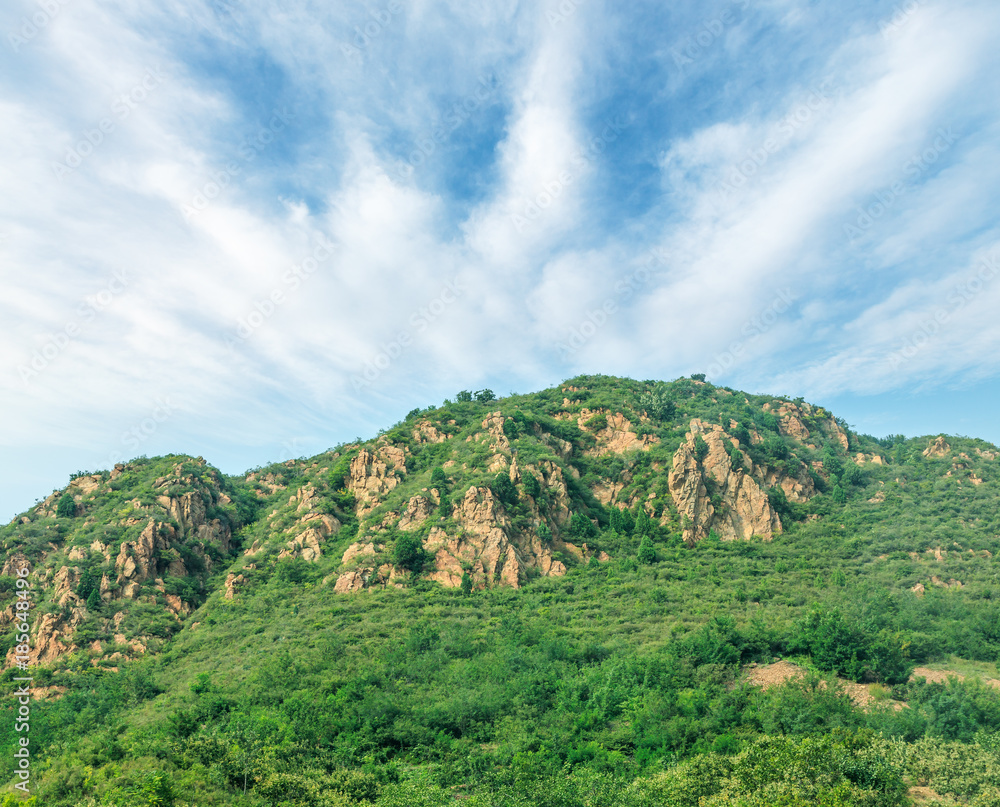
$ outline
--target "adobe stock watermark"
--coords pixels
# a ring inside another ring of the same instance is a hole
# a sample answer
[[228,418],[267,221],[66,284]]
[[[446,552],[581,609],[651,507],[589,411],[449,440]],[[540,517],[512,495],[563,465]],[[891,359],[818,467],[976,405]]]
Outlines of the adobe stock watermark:
[[811,90],[807,98],[777,124],[773,133],[758,146],[747,150],[745,158],[731,168],[717,188],[721,201],[727,201],[740,190],[767,165],[771,158],[784,149],[802,127],[832,102],[833,97],[829,86],[831,82],[828,78]]
[[883,39],[888,39],[896,33],[909,22],[912,17],[919,9],[922,4],[921,0],[909,0],[908,3],[896,5],[893,9],[892,15],[880,21],[878,26]]
[[546,17],[550,27],[554,28],[565,22],[575,14],[580,6],[584,4],[585,0],[562,0],[555,10],[549,9],[546,13]]
[[73,173],[103,144],[118,130],[119,125],[128,119],[168,77],[157,67],[148,69],[143,77],[126,92],[119,95],[112,102],[109,115],[101,118],[94,127],[83,130],[81,139],[72,147],[68,149],[62,163],[54,161],[50,165],[57,179],[61,180]]
[[[209,207],[210,203],[220,196],[223,192],[244,169],[239,161],[232,160],[223,168],[212,173],[210,178],[191,199],[187,204],[181,204],[181,211],[186,222]],[[274,110],[269,120],[261,124],[258,129],[252,136],[246,137],[237,151],[237,155],[243,163],[250,164],[276,140],[278,135],[294,120],[294,116],[285,106],[281,110]]]
[[679,69],[683,69],[699,60],[722,36],[727,29],[741,22],[742,18],[739,12],[746,11],[750,5],[750,0],[732,0],[732,4],[736,7],[727,9],[712,17],[701,22],[695,32],[686,36],[682,43],[673,47],[671,51],[675,66]]
[[555,345],[563,359],[568,359],[590,341],[607,322],[621,311],[621,304],[630,299],[649,283],[650,279],[660,272],[668,263],[670,254],[658,248],[653,248],[640,266],[624,278],[616,282],[614,288],[615,294],[607,298],[596,308],[588,311],[585,317],[576,326],[571,328],[566,338]]
[[543,184],[533,198],[522,200],[519,212],[511,212],[511,221],[519,234],[524,232],[535,222],[541,218],[546,210],[552,206],[574,182],[578,173],[590,166],[610,145],[616,141],[629,124],[617,115],[613,120],[607,121],[600,134],[593,136],[587,143],[585,148],[573,154],[570,161],[573,170],[563,170]]
[[[857,214],[854,223],[845,223],[843,228],[846,238],[853,242],[862,236],[882,218],[906,192],[907,188],[903,181],[898,180],[888,187],[876,192],[873,199],[863,206],[856,207]],[[948,127],[938,129],[933,143],[919,153],[913,155],[903,166],[904,175],[916,180],[941,158],[954,144],[959,137]]]
[[67,322],[59,332],[48,335],[41,347],[34,351],[30,359],[26,363],[19,365],[18,372],[23,384],[28,387],[30,381],[48,368],[83,332],[83,327],[112,305],[116,298],[128,288],[128,270],[123,269],[114,273],[103,289],[92,295],[85,296],[75,310],[76,318]]
[[253,311],[238,319],[234,334],[227,336],[226,345],[231,351],[242,342],[247,340],[288,301],[290,295],[298,291],[305,282],[309,278],[336,252],[337,247],[321,237],[308,257],[286,270],[281,277],[281,284],[273,288],[265,297],[254,302]]
[[922,320],[918,328],[904,339],[902,347],[888,355],[888,359],[891,369],[895,370],[914,357],[930,343],[961,309],[983,292],[990,283],[1000,272],[1000,253],[994,253],[979,262],[972,277],[968,280],[955,286],[946,297],[946,305],[939,308],[930,316]]
[[147,416],[132,424],[120,437],[120,445],[131,453],[127,454],[120,450],[114,450],[109,453],[102,462],[97,463],[95,467],[112,467],[119,463],[123,463],[137,456],[143,445],[158,431],[162,424],[168,421],[181,407],[167,395],[156,397]]
[[32,41],[52,23],[65,6],[69,4],[71,0],[38,0],[39,10],[31,14],[22,17],[20,27],[16,32],[8,33],[8,43],[15,53],[20,53],[20,49]]
[[[14,746],[14,773],[19,781],[15,782],[14,788],[26,793],[30,793],[30,729],[31,705],[30,684],[33,680],[31,676],[24,675],[11,679],[18,685],[13,695],[17,700],[17,707],[14,712],[14,731],[20,735]],[[27,565],[16,568],[15,586],[17,590],[14,611],[13,627],[15,631],[14,660],[18,670],[24,673],[28,672],[30,659],[30,624],[29,619],[33,592],[29,578],[30,569]]]
[[735,340],[723,351],[717,355],[707,369],[707,374],[715,379],[733,367],[743,358],[748,343],[768,332],[789,309],[798,298],[792,290],[786,288],[780,290],[773,300],[758,314],[749,319],[743,327],[740,334],[747,340]]
[[364,368],[353,376],[351,381],[354,391],[358,392],[371,386],[404,353],[412,347],[415,341],[415,336],[426,332],[467,290],[457,276],[447,282],[438,294],[429,302],[412,313],[408,320],[409,327],[399,331],[395,337],[382,345],[377,353],[364,363]]
[[442,124],[435,127],[429,132],[415,141],[416,148],[410,152],[406,162],[399,165],[396,172],[400,179],[406,179],[413,175],[414,170],[425,162],[438,148],[446,143],[455,131],[496,94],[499,84],[494,73],[480,79],[475,90],[460,101],[456,102],[444,117]]
[[350,42],[341,44],[341,52],[351,61],[359,66],[364,65],[363,53],[374,40],[379,37],[392,22],[394,18],[402,14],[404,8],[402,3],[397,0],[391,0],[384,9],[372,8],[368,9],[369,19],[362,25],[354,25],[354,36]]

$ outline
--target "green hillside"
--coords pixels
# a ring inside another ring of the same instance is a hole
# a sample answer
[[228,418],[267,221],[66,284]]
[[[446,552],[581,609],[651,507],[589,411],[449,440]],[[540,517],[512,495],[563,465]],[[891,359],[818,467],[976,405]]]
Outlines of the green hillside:
[[[145,458],[76,479],[1,530],[0,614],[8,693],[19,676],[18,570],[30,580],[30,791],[42,805],[547,805],[1000,805],[1000,452],[988,442],[962,437],[880,438],[857,434],[831,413],[798,399],[746,394],[692,378],[666,383],[587,375],[539,393],[497,399],[487,389],[419,410],[372,440],[227,478],[198,457]],[[16,799],[17,701],[8,697],[0,724],[0,778]],[[781,658],[803,673],[762,687],[759,673]],[[936,681],[912,672],[929,667],[963,673]]]

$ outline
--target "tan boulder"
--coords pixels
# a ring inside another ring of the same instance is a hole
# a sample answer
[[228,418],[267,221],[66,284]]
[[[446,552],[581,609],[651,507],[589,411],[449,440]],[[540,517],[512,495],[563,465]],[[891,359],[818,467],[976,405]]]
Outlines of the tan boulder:
[[933,440],[923,452],[923,456],[931,458],[938,458],[946,456],[951,451],[951,447],[942,435]]

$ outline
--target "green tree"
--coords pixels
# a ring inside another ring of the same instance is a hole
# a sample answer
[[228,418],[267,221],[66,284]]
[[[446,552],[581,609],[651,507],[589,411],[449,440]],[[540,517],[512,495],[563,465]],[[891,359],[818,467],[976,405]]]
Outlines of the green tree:
[[67,518],[74,517],[76,513],[76,505],[73,496],[67,492],[60,499],[57,506],[56,514],[58,517]]
[[639,405],[649,417],[661,421],[668,421],[673,419],[676,413],[676,406],[674,402],[668,384],[659,383],[652,390],[642,394],[639,399]]
[[570,533],[574,538],[583,539],[591,538],[597,536],[597,530],[590,518],[584,514],[579,512],[574,514],[570,522]]
[[416,574],[421,571],[427,559],[427,554],[423,548],[420,536],[412,532],[402,532],[396,541],[393,553],[393,559],[395,564]]
[[649,535],[643,535],[637,554],[637,560],[641,563],[647,565],[654,563],[656,559],[656,552],[652,541]]
[[709,450],[707,443],[702,436],[699,434],[694,437],[694,456],[697,461],[701,462],[707,457]]
[[436,466],[432,469],[431,476],[431,487],[437,488],[441,492],[445,491],[448,486],[448,480],[442,467]]
[[456,402],[471,402],[473,399],[473,393],[467,390],[462,390],[456,394]]
[[491,489],[498,500],[502,503],[508,506],[513,506],[517,504],[518,500],[518,495],[517,488],[510,479],[508,472],[499,471],[491,485]]
[[469,596],[473,590],[473,582],[471,576],[467,572],[463,572],[461,580],[461,590],[464,596]]
[[742,452],[739,448],[738,444],[735,441],[730,443],[728,450],[732,470],[736,471],[744,468],[744,458]]
[[477,391],[474,395],[475,401],[482,404],[491,402],[497,399],[493,391],[487,388],[482,390]]

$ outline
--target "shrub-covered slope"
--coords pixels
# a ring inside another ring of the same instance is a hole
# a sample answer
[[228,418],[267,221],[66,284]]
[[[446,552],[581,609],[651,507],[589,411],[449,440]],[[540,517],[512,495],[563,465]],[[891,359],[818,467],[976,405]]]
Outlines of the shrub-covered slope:
[[[35,783],[46,804],[445,804],[462,797],[475,804],[764,804],[904,804],[910,787],[970,804],[992,804],[1000,782],[998,691],[973,679],[948,683],[907,682],[915,665],[956,656],[989,666],[1000,660],[998,451],[983,441],[958,437],[876,438],[856,434],[830,413],[805,401],[745,394],[692,379],[659,383],[580,377],[543,393],[495,399],[488,390],[420,410],[372,440],[229,478],[191,457],[140,459],[106,473],[82,475],[0,531],[4,552],[0,592],[8,663],[15,658],[16,571],[30,567]],[[743,680],[742,666],[781,656],[826,674],[882,686],[878,707],[858,711],[834,679],[806,678],[762,693]],[[0,743],[10,749],[17,740],[12,713],[0,721]]]

